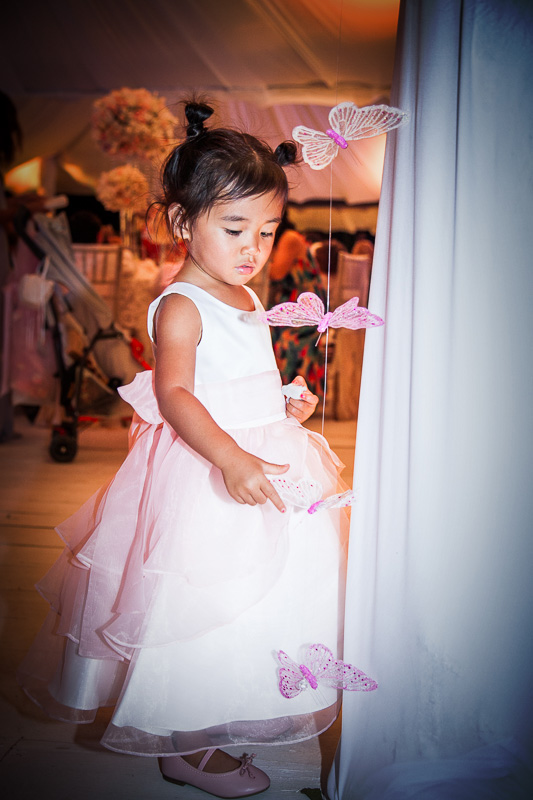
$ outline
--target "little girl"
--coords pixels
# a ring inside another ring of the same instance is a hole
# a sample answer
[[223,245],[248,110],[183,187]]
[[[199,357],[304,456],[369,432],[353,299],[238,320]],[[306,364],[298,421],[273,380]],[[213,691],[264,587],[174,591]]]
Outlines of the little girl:
[[337,492],[340,463],[323,438],[301,427],[318,402],[298,377],[304,397],[285,402],[267,325],[261,320],[259,299],[245,284],[265,266],[287,199],[287,179],[282,167],[295,160],[295,144],[286,141],[274,151],[252,136],[227,129],[206,129],[203,124],[213,111],[207,105],[187,104],[187,139],[170,154],[163,171],[163,204],[173,235],[184,240],[189,254],[177,278],[149,308],[148,327],[157,361],[154,372],[142,372],[120,393],[134,408],[128,455],[115,477],[57,530],[67,544],[64,553],[37,587],[51,605],[50,614],[21,668],[19,678],[29,696],[55,718],[81,723],[92,721],[99,706],[116,706],[102,744],[119,752],[158,757],[164,779],[190,784],[222,798],[256,794],[270,786],[267,774],[252,765],[249,755],[237,760],[218,748],[227,745],[283,744],[315,737],[333,723],[339,710],[338,690],[320,687],[287,700],[279,691],[275,653],[281,649],[295,660],[312,643],[323,643],[340,657],[344,555],[342,510],[309,513],[285,504],[267,476],[320,480],[325,496]]

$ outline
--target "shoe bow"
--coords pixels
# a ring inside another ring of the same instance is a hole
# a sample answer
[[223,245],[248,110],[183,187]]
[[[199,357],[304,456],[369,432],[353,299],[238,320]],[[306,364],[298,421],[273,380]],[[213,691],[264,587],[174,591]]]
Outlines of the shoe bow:
[[241,767],[239,771],[239,775],[244,775],[246,771],[251,779],[253,779],[256,777],[250,769],[252,765],[253,760],[256,756],[256,754],[251,754],[249,757],[247,754],[243,754]]

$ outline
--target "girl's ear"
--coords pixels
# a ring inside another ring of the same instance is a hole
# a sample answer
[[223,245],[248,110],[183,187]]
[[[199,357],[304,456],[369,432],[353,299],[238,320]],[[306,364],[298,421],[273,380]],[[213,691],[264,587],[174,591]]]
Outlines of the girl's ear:
[[168,212],[171,228],[173,233],[176,238],[180,238],[186,241],[191,239],[190,231],[187,223],[183,223],[183,207],[177,203],[170,206]]

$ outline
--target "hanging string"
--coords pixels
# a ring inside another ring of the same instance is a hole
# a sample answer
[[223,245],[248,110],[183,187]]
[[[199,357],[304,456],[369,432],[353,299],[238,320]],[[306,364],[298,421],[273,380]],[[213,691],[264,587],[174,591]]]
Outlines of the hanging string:
[[[328,236],[327,280],[326,299],[326,314],[330,309],[330,293],[331,271],[332,239],[332,206],[333,184],[333,160],[330,165],[329,215]],[[328,359],[329,337],[329,326],[326,330],[326,338],[324,360],[324,385],[322,415],[321,433],[324,437],[327,390]],[[335,88],[335,105],[338,105],[338,92],[340,65],[340,55],[342,36],[342,24],[344,0],[341,0],[339,19]]]

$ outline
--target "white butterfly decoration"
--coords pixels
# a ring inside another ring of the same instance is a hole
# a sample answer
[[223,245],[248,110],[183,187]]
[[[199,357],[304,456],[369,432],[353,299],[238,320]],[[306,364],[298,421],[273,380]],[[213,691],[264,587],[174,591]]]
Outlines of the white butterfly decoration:
[[303,479],[297,482],[283,477],[266,475],[268,479],[285,503],[307,510],[308,514],[313,514],[322,509],[347,507],[355,503],[355,496],[353,490],[348,490],[344,493],[332,495],[322,500],[323,488],[320,482],[307,479]]
[[275,306],[269,310],[259,312],[259,316],[262,321],[274,326],[317,326],[318,333],[323,333],[328,327],[337,328],[344,327],[354,330],[362,328],[376,327],[384,324],[384,320],[370,312],[366,308],[358,306],[359,298],[354,297],[338,307],[335,311],[326,313],[322,300],[315,293],[307,292],[298,296],[296,303],[285,302]]
[[408,118],[408,114],[396,108],[385,105],[376,105],[359,108],[352,102],[343,102],[334,107],[330,112],[328,117],[330,128],[323,132],[312,129],[302,125],[296,126],[292,133],[293,138],[302,145],[302,155],[304,160],[312,169],[319,170],[325,168],[337,155],[339,147],[346,150],[349,141],[372,137],[385,133],[405,123]]
[[298,664],[289,657],[282,649],[275,654],[279,665],[279,688],[282,695],[289,699],[295,697],[308,688],[316,690],[319,684],[349,691],[371,691],[377,689],[378,684],[359,669],[334,658],[333,653],[324,644],[312,644],[306,649],[304,657],[304,663]]

